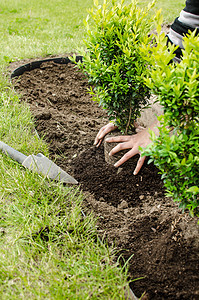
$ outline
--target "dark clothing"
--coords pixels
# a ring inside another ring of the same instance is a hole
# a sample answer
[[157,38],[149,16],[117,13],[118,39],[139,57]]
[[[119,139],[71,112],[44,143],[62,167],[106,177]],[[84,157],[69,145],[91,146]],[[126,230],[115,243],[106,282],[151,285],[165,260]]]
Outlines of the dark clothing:
[[189,31],[193,31],[192,32],[196,29],[196,35],[199,35],[199,0],[187,0],[186,2],[186,6],[181,12],[179,17],[175,19],[175,20],[171,26],[169,34],[167,36],[168,40],[168,44],[169,42],[178,46],[180,47],[176,50],[176,55],[179,59],[181,55],[181,49],[183,49],[183,38]]
[[199,15],[199,0],[187,0],[186,3],[186,8],[185,6],[184,11],[197,15]]

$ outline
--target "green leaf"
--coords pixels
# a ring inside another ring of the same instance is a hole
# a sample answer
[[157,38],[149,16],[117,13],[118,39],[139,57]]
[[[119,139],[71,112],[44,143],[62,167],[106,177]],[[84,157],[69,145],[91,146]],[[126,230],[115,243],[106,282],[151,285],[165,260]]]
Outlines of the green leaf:
[[185,165],[186,163],[186,159],[184,157],[181,162],[181,165]]
[[188,190],[187,188],[187,192],[192,192],[190,193],[198,194],[199,192],[199,187],[197,186],[194,186],[190,187]]

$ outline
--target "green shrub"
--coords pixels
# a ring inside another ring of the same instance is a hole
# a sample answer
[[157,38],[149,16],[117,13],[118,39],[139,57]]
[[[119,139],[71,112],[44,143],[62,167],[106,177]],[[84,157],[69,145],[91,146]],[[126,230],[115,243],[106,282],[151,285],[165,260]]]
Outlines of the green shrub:
[[[179,206],[183,209],[189,209],[191,214],[199,216],[199,116],[199,37],[193,32],[188,35],[184,39],[184,48],[183,55],[180,63],[176,64],[170,61],[173,56],[174,47],[169,47],[169,51],[166,50],[166,40],[163,35],[155,36],[156,47],[150,48],[150,55],[147,56],[149,60],[153,59],[154,64],[146,81],[147,86],[158,96],[160,102],[164,108],[164,115],[161,119],[160,134],[157,139],[152,132],[153,145],[147,148],[143,154],[150,155],[156,166],[160,169],[168,195],[173,197],[174,201],[179,201]],[[149,54],[149,47],[145,46],[144,52]]]
[[89,82],[95,87],[89,91],[93,94],[101,106],[106,109],[110,120],[114,120],[115,123],[122,132],[131,132],[134,128],[134,120],[140,116],[141,108],[148,104],[148,99],[150,94],[149,89],[145,84],[143,79],[146,72],[146,62],[145,57],[140,50],[142,43],[148,44],[150,39],[149,34],[153,21],[153,17],[149,17],[149,12],[153,4],[148,5],[146,9],[140,9],[134,1],[128,4],[124,4],[124,0],[117,4],[115,0],[110,2],[104,1],[103,5],[98,5],[98,1],[94,1],[94,8],[91,9],[85,23],[87,30],[87,36],[84,42],[87,51],[80,51],[83,56],[83,64],[79,65],[89,77]]

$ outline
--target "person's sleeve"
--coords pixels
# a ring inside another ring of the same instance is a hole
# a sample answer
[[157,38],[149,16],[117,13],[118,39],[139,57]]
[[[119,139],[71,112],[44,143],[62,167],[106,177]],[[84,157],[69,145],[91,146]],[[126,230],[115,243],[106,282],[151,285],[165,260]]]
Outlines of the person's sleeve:
[[182,55],[181,49],[183,49],[183,38],[189,31],[193,31],[192,32],[196,29],[196,35],[198,35],[199,33],[199,0],[187,0],[186,2],[186,6],[181,12],[179,17],[175,19],[175,20],[171,26],[169,33],[167,36],[168,40],[168,43],[171,43],[177,45],[175,46],[179,46],[177,50],[176,51],[176,57],[180,59],[181,53]]

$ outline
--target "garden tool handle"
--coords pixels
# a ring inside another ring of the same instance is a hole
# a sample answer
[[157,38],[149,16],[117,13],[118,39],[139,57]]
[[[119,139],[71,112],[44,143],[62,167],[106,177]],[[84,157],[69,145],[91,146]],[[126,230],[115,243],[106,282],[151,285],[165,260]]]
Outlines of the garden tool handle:
[[9,156],[13,159],[20,163],[24,163],[23,162],[27,157],[27,156],[11,147],[3,142],[1,140],[0,142],[0,150],[2,150],[2,152]]

